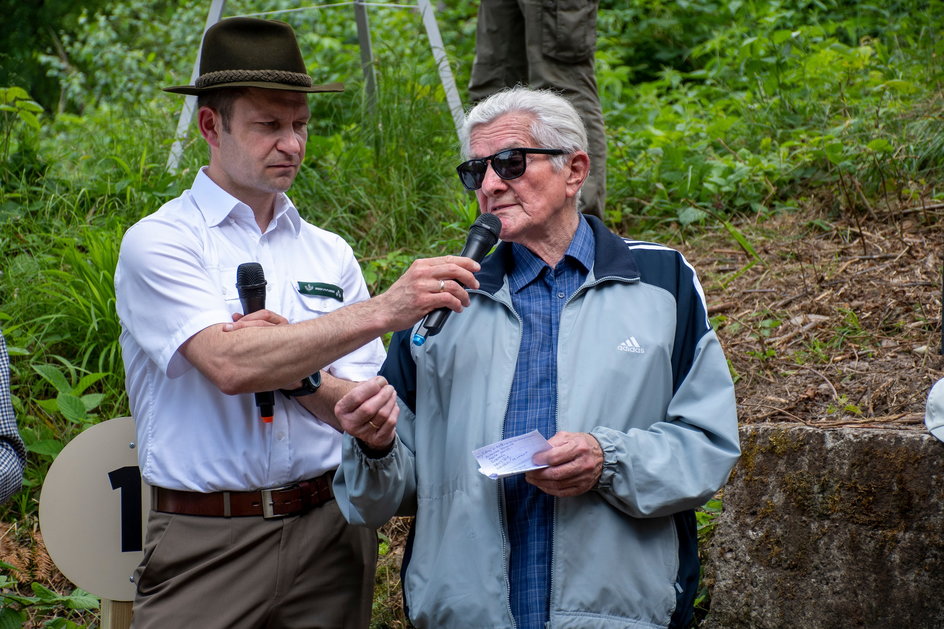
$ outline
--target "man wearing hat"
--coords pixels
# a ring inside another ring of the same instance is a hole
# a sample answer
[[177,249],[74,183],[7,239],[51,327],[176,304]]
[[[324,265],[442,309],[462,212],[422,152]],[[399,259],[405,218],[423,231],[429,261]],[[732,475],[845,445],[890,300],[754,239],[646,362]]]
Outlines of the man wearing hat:
[[[152,490],[144,557],[133,578],[137,587],[133,625],[140,629],[155,627],[368,627],[377,545],[375,530],[349,525],[340,514],[330,489],[340,458],[340,428],[332,410],[337,399],[357,382],[373,376],[385,357],[379,335],[408,327],[437,307],[461,310],[470,300],[462,286],[477,287],[475,261],[453,256],[416,261],[388,291],[371,299],[350,246],[343,239],[306,222],[286,195],[304,158],[309,116],[307,93],[342,91],[341,84],[315,85],[310,79],[291,27],[281,22],[231,17],[208,29],[202,43],[200,75],[192,86],[170,87],[169,92],[198,95],[198,126],[211,155],[188,190],[130,228],[123,238],[115,280],[127,390],[136,426],[140,470]],[[264,275],[252,274],[251,282],[266,296],[262,308],[245,315],[236,283],[245,263],[258,263]]]

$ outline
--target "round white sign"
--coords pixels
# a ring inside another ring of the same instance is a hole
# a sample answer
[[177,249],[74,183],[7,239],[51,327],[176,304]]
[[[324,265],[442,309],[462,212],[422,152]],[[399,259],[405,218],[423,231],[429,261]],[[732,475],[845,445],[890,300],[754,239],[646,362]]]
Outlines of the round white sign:
[[132,417],[122,417],[99,423],[85,430],[65,446],[49,469],[41,490],[39,511],[40,527],[48,553],[61,572],[78,587],[103,598],[118,601],[132,601],[136,590],[130,578],[143,556],[144,526],[150,506],[149,490],[141,478],[137,460],[135,427]]

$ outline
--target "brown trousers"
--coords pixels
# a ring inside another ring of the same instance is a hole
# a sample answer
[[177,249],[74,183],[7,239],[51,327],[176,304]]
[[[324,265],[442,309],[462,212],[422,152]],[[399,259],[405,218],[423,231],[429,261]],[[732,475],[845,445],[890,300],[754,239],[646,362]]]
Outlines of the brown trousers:
[[148,519],[144,559],[134,574],[138,592],[133,605],[133,629],[159,629],[178,628],[223,629],[247,628],[366,629],[369,625],[377,552],[377,536],[375,530],[349,525],[341,515],[334,499],[304,515],[266,520],[260,517],[203,517],[151,512]]
[[598,95],[594,64],[598,0],[481,0],[478,11],[475,56],[469,86],[469,97],[473,104],[504,88],[520,84],[540,89],[553,89],[571,101],[584,121],[588,133],[591,173],[581,189],[580,210],[603,218],[606,193],[606,138],[601,104]]

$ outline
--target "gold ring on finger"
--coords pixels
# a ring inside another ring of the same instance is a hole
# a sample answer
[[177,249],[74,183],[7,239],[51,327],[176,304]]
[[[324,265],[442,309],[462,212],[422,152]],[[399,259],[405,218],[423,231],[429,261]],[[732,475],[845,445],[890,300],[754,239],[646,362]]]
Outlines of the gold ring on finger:
[[440,279],[439,282],[439,287],[438,291],[441,292],[444,290],[445,282],[443,279]]

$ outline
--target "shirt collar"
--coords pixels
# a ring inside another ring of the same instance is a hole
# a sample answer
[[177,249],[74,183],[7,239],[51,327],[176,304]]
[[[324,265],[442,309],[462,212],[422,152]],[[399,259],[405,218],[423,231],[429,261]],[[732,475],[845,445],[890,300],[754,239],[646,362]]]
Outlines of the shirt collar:
[[[248,219],[253,211],[247,205],[225,191],[206,174],[206,167],[202,167],[198,173],[191,188],[191,194],[206,223],[211,227],[219,226],[228,217],[244,214]],[[299,213],[286,194],[280,193],[276,199],[274,217],[277,224],[284,217],[289,221],[295,234],[299,233],[301,226],[301,219]]]
[[[512,243],[514,267],[509,276],[509,284],[512,292],[517,292],[537,278],[544,268],[550,268],[545,262],[526,247],[517,243]],[[568,264],[585,272],[589,271],[593,263],[595,248],[592,231],[581,213],[575,234],[560,264]]]

